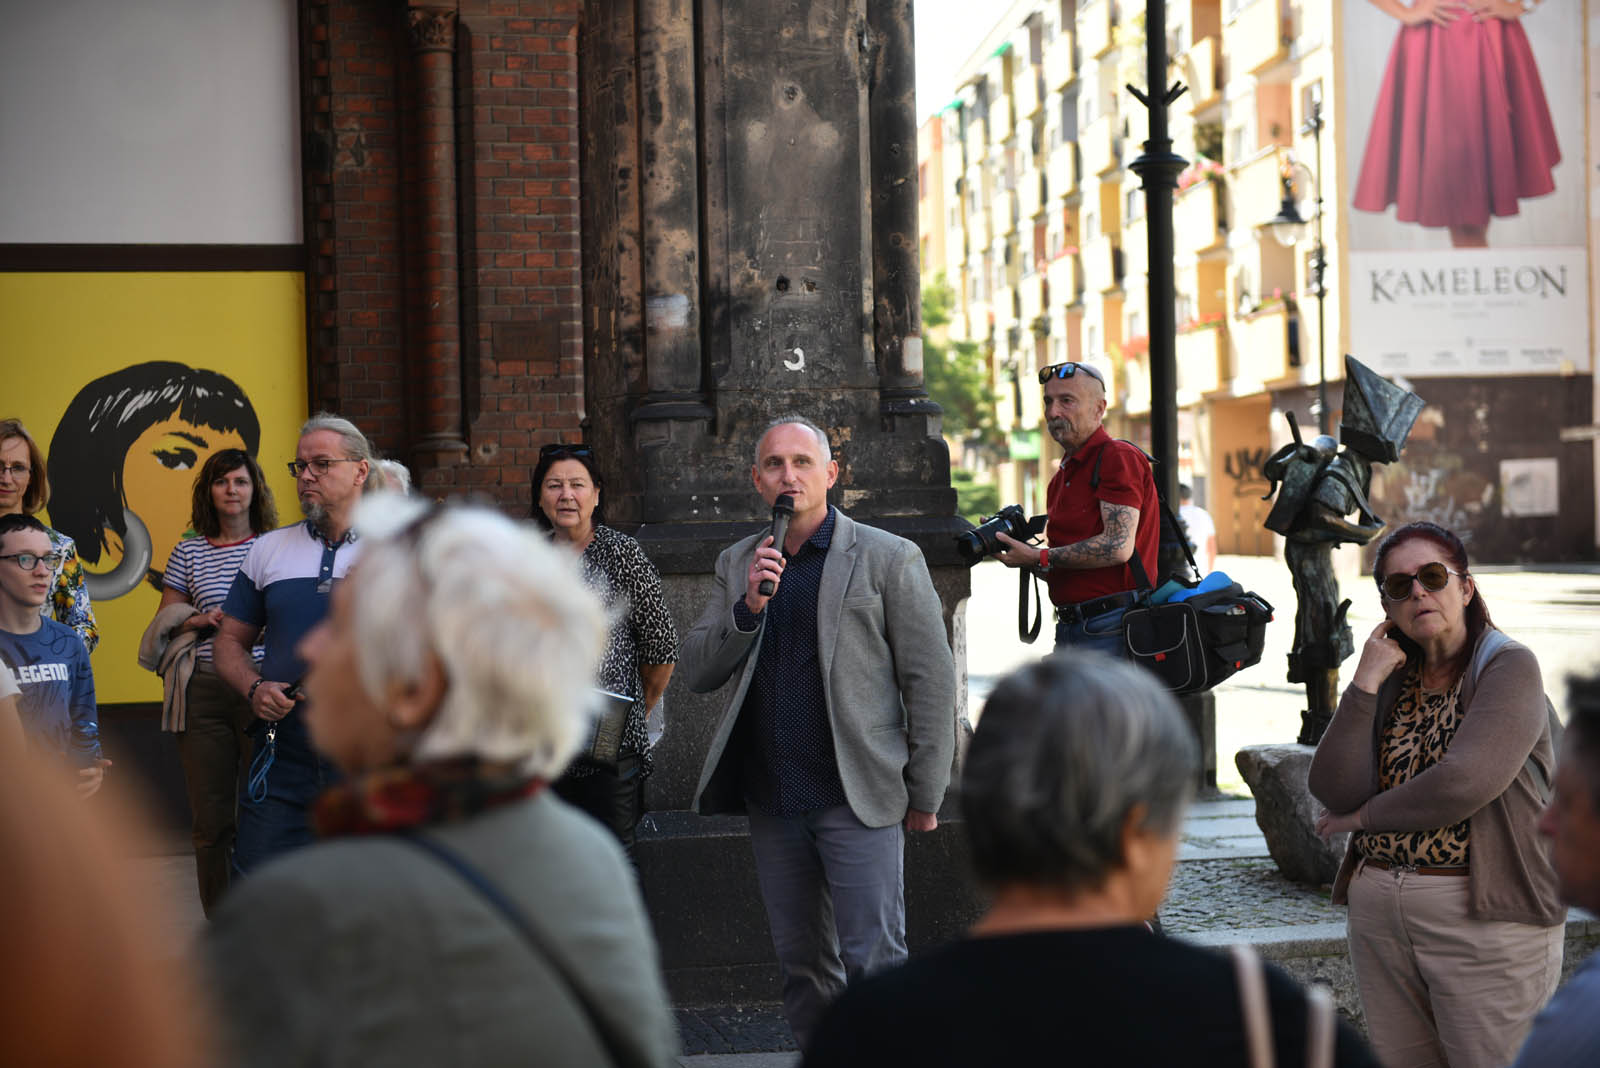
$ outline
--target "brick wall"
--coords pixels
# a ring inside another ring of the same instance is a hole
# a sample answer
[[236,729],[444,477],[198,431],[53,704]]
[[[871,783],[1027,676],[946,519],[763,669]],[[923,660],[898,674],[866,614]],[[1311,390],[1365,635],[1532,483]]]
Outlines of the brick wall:
[[462,430],[468,449],[464,463],[424,470],[411,453],[429,384],[406,360],[408,335],[426,328],[407,300],[407,270],[415,270],[422,235],[406,233],[407,221],[419,218],[428,183],[408,180],[407,139],[421,101],[412,83],[413,60],[403,7],[370,0],[301,0],[308,339],[312,406],[330,408],[356,421],[385,452],[410,462],[423,487],[434,493],[470,490],[492,494],[509,509],[524,515],[532,502],[528,479],[541,443],[578,439],[583,413],[582,331],[579,251],[577,46],[580,0],[462,0],[456,32],[456,141],[460,262]]

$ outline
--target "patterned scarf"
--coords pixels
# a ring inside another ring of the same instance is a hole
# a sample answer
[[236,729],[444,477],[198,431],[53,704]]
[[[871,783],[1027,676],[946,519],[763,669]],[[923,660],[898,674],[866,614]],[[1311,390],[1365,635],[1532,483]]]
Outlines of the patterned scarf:
[[487,809],[533,797],[547,784],[543,779],[505,773],[487,774],[474,757],[419,765],[382,768],[332,786],[316,799],[312,813],[312,827],[320,838],[378,834],[471,817]]

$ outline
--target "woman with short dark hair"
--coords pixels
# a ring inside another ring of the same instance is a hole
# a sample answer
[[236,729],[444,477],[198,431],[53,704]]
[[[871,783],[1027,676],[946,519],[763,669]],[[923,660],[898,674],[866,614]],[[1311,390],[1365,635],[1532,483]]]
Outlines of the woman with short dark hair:
[[665,603],[659,575],[636,540],[604,525],[604,480],[591,450],[585,445],[557,444],[543,447],[533,475],[534,519],[555,543],[580,554],[583,579],[613,614],[613,624],[598,679],[600,688],[630,698],[616,762],[603,764],[581,751],[555,786],[556,793],[608,826],[631,854],[637,825],[643,814],[643,783],[652,770],[647,716],[664,693],[678,656],[678,637]]
[[[973,868],[990,897],[989,908],[963,940],[913,956],[908,963],[850,986],[824,1017],[807,1051],[805,1064],[841,1068],[902,1064],[937,1066],[1054,1064],[1239,1066],[1251,1063],[1246,1042],[1270,1024],[1270,1047],[1279,1066],[1304,1065],[1309,1031],[1321,1035],[1320,1050],[1335,1044],[1332,1006],[1323,995],[1314,1027],[1307,997],[1281,971],[1266,967],[1257,1027],[1247,1023],[1234,968],[1225,957],[1151,933],[1144,924],[1165,895],[1177,855],[1179,832],[1199,766],[1199,746],[1172,697],[1147,671],[1091,651],[1080,650],[1021,668],[994,688],[966,754],[960,797]],[[1353,1032],[1339,1023],[1333,1063],[1343,1066],[1376,1065]]]
[[1322,834],[1353,832],[1333,889],[1333,903],[1347,904],[1350,953],[1372,1043],[1389,1068],[1447,1063],[1453,1068],[1509,1064],[1560,976],[1565,913],[1558,899],[1555,876],[1536,829],[1554,766],[1549,716],[1537,658],[1494,627],[1459,537],[1434,523],[1415,522],[1391,532],[1378,547],[1373,571],[1386,616],[1366,641],[1359,663],[1312,761],[1309,789],[1328,809],[1316,826]]
[[[16,419],[0,419],[0,516],[15,514],[34,516],[50,501],[50,487],[44,455],[21,422]],[[92,654],[98,643],[98,630],[82,567],[73,538],[51,527],[45,526],[53,551],[63,554],[61,561],[53,570],[51,593],[40,614],[74,629]]]
[[253,720],[248,702],[216,673],[212,658],[212,636],[222,619],[222,605],[245,556],[257,537],[278,525],[274,501],[258,462],[244,450],[229,449],[213,454],[200,469],[192,490],[191,526],[199,536],[178,542],[168,558],[161,601],[141,649],[148,645],[153,665],[165,683],[163,728],[176,734],[192,816],[192,836],[201,904],[208,916],[229,884],[240,775],[252,748],[245,730]]

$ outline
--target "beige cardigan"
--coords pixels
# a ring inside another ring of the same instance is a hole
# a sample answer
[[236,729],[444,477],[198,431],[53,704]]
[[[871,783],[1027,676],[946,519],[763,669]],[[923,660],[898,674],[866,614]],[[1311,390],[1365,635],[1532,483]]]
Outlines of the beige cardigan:
[[197,611],[194,605],[179,601],[159,610],[141,639],[138,651],[138,665],[160,675],[163,680],[163,707],[161,730],[182,733],[186,728],[186,689],[195,667],[195,650],[200,636],[193,629],[174,634],[180,626]]
[[[1550,782],[1554,759],[1543,686],[1537,660],[1529,648],[1510,640],[1487,662],[1475,687],[1469,673],[1461,682],[1460,700],[1466,713],[1440,762],[1390,790],[1379,789],[1379,752],[1383,727],[1397,702],[1404,670],[1395,670],[1373,694],[1348,686],[1316,752],[1307,778],[1311,793],[1334,813],[1349,813],[1366,804],[1365,826],[1373,831],[1408,832],[1431,829],[1470,820],[1469,914],[1474,918],[1551,926],[1565,921],[1553,869],[1536,827],[1544,799],[1528,757]],[[1335,881],[1332,901],[1343,905],[1357,862],[1353,837]]]

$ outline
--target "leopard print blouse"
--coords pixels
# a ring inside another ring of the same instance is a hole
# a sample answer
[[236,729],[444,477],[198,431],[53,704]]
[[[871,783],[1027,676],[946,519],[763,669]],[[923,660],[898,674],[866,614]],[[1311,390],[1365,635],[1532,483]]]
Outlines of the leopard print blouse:
[[[1461,721],[1460,678],[1446,691],[1423,690],[1416,669],[1409,670],[1393,712],[1384,729],[1380,747],[1380,787],[1387,791],[1411,779],[1441,761]],[[1355,846],[1359,855],[1403,866],[1464,867],[1469,861],[1469,821],[1464,820],[1451,826],[1412,832],[1357,832]]]

